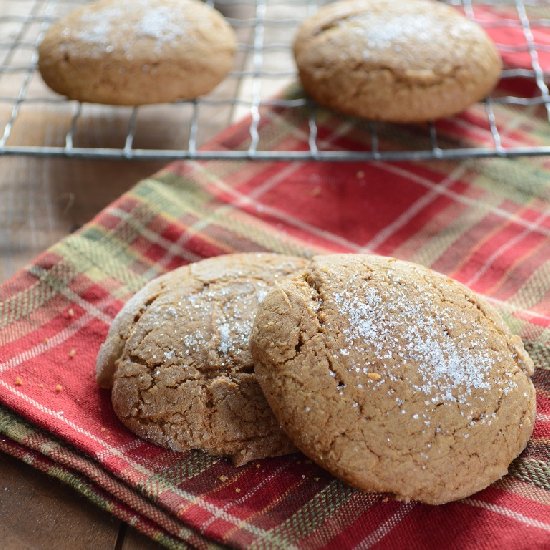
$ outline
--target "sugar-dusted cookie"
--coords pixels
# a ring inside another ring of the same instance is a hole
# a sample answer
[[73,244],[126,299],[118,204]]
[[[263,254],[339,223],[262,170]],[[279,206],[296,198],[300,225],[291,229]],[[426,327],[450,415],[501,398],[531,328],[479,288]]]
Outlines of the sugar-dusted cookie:
[[373,119],[397,122],[414,122],[430,120],[460,112],[489,93],[499,79],[501,68],[500,56],[492,42],[480,26],[464,17],[455,9],[442,3],[429,0],[346,0],[328,4],[303,23],[295,37],[294,52],[302,84],[306,92],[320,104],[344,113]]
[[492,308],[463,285],[421,266],[393,259],[366,255],[330,255],[315,258],[302,275],[271,291],[259,307],[250,342],[256,375],[271,408],[296,446],[325,469],[362,490],[394,493],[400,499],[415,499],[428,503],[443,503],[470,495],[505,475],[511,461],[524,449],[532,431],[535,413],[535,391],[530,378],[534,367],[519,338],[512,335]]
[[135,0],[129,4],[120,0],[101,0],[78,8],[56,22],[50,27],[39,47],[39,69],[46,84],[55,91],[72,99],[88,102],[124,105],[138,105],[173,101],[177,99],[192,99],[209,92],[225,77],[232,67],[236,48],[236,38],[231,28],[217,11],[197,0]]
[[201,449],[215,455],[230,455],[238,465],[256,458],[285,454],[295,449],[280,429],[265,400],[255,378],[249,347],[249,337],[258,304],[272,287],[305,265],[305,260],[276,254],[255,254],[251,253],[222,256],[182,267],[146,285],[121,311],[115,320],[98,356],[97,365],[97,381],[106,388],[112,384],[112,402],[116,414],[127,427],[138,435],[157,444],[177,450]]

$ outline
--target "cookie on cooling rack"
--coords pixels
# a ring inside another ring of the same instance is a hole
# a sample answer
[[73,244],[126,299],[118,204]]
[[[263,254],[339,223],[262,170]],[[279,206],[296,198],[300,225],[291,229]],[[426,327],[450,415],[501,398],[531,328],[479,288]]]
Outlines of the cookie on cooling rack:
[[488,94],[498,81],[501,70],[501,59],[494,45],[480,26],[464,17],[456,10],[447,5],[429,0],[346,0],[323,7],[300,27],[294,42],[294,52],[301,82],[306,92],[320,104],[344,113],[379,120],[398,122],[420,122],[447,116],[460,112]]
[[293,451],[294,447],[283,433],[267,404],[254,375],[252,358],[249,351],[249,338],[257,305],[274,285],[305,266],[305,260],[276,254],[234,254],[206,260],[180,268],[150,283],[123,308],[113,323],[97,359],[97,381],[104,387],[112,386],[112,403],[117,416],[134,433],[154,443],[177,450],[201,449],[215,455],[229,455],[238,466],[253,459],[286,454]]
[[136,105],[169,102],[179,99],[192,99],[209,92],[225,77],[232,67],[236,48],[235,34],[222,16],[215,10],[197,0],[136,0],[129,5],[119,0],[102,0],[74,10],[51,26],[39,47],[39,70],[46,84],[54,91],[70,98],[86,102],[122,105]]
[[271,408],[296,446],[320,465],[361,490],[394,493],[398,498],[436,504],[462,498],[482,489],[505,474],[511,461],[524,449],[532,431],[535,414],[535,390],[530,378],[534,367],[519,338],[512,335],[493,309],[463,285],[421,266],[393,259],[364,255],[331,255],[315,258],[302,274],[270,292],[258,309],[250,343],[256,375]]

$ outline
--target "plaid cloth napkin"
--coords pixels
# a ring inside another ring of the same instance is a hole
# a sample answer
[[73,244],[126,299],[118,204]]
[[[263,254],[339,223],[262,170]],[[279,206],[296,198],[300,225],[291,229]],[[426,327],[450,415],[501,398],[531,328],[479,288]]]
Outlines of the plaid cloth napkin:
[[[336,547],[423,548],[546,548],[550,547],[550,162],[547,157],[412,163],[218,162],[175,163],[125,194],[80,231],[58,243],[0,288],[0,449],[68,483],[96,503],[169,548],[230,546],[252,548],[332,548]],[[512,464],[509,475],[471,498],[438,507],[396,501],[383,495],[361,493],[336,480],[299,454],[255,462],[237,469],[227,461],[198,452],[179,454],[148,444],[129,433],[114,417],[108,392],[97,389],[94,380],[94,359],[110,323],[126,299],[148,280],[172,268],[210,256],[237,251],[268,251],[306,255],[331,251],[374,252],[422,263],[460,280],[487,297],[499,309],[513,330],[522,336],[535,363],[538,410],[534,434],[525,452]],[[495,106],[504,145],[529,146],[550,143],[550,128],[541,107]],[[272,107],[262,113],[261,146],[276,149],[307,149],[307,112]],[[438,123],[441,147],[484,145],[493,142],[483,107],[476,106],[460,116]],[[318,139],[334,148],[358,150],[371,146],[362,124],[320,111]],[[429,147],[429,134],[424,126],[391,127],[381,130],[381,148]],[[248,129],[246,121],[223,132],[209,147],[224,149],[247,149]],[[523,53],[505,55],[509,65],[523,66]],[[542,65],[550,68],[550,56],[540,55]]]

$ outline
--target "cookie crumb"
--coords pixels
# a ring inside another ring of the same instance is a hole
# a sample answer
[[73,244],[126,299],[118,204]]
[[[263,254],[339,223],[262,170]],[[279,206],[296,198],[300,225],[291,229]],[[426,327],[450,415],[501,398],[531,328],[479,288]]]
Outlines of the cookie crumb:
[[62,392],[64,388],[63,387],[61,384],[57,384],[55,387],[55,392],[58,393]]
[[240,488],[236,488],[235,491],[236,493],[240,493],[241,491],[241,489]]
[[19,377],[16,377],[15,381],[15,385],[17,386],[21,386],[23,385],[23,381],[21,377],[17,376]]
[[68,355],[70,359],[73,359],[75,357],[76,353],[76,349],[74,348],[73,348],[69,351]]
[[305,474],[302,474],[301,477],[303,479],[307,478],[306,477]]
[[227,476],[223,475],[219,476],[218,479],[222,482],[226,482],[229,478]]
[[321,194],[321,190],[320,186],[317,186],[313,188],[310,193],[312,197],[313,196],[316,197],[320,195]]
[[73,309],[74,308],[69,308],[68,312],[67,312],[69,317],[71,318],[74,317],[75,313]]
[[370,371],[367,375],[368,378],[372,380],[379,380],[381,379],[381,375],[377,373],[371,372]]
[[260,468],[260,464],[258,463],[256,463],[256,468],[259,469]]
[[382,498],[381,502],[384,503],[388,502],[389,501],[389,497],[387,496],[386,496]]
[[360,170],[356,173],[356,177],[359,179],[363,179],[365,174],[364,175],[364,171]]
[[315,477],[314,480],[316,482],[320,481],[320,478],[319,477]]

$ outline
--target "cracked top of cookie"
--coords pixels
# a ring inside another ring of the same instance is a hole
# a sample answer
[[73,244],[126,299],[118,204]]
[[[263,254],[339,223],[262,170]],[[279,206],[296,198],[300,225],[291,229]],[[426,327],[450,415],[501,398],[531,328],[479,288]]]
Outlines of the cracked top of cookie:
[[202,261],[176,270],[150,283],[131,300],[115,319],[97,362],[98,382],[104,386],[112,385],[112,401],[117,416],[135,433],[156,443],[178,450],[199,448],[217,455],[229,454],[239,463],[258,457],[287,452],[293,448],[279,429],[253,375],[253,363],[249,348],[249,338],[257,306],[278,282],[304,266],[306,260],[273,254],[235,254]]
[[391,492],[405,499],[414,498],[432,503],[445,502],[471,494],[504,475],[510,462],[526,445],[534,420],[534,389],[530,379],[534,367],[519,338],[511,334],[496,312],[475,294],[461,284],[421,266],[393,259],[366,255],[334,255],[315,258],[302,275],[272,291],[259,308],[251,342],[257,377],[271,406],[286,432],[301,450],[336,475],[365,490]]

